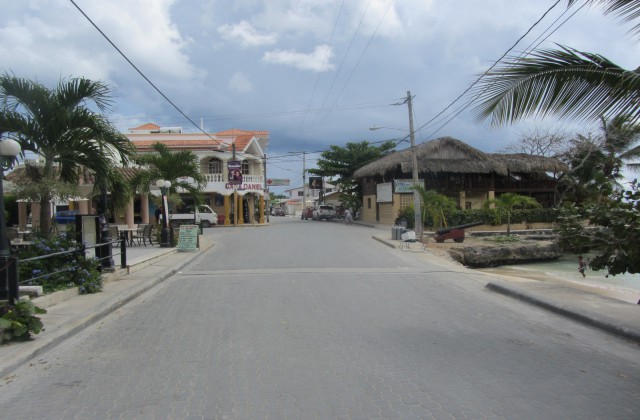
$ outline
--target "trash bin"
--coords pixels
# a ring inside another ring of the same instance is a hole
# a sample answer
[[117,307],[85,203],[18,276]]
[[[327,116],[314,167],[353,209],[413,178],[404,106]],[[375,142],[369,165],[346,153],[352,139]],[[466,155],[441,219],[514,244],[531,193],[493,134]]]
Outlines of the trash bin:
[[403,217],[404,218],[400,218],[399,225],[403,227],[403,228],[407,228],[408,224],[407,219]]

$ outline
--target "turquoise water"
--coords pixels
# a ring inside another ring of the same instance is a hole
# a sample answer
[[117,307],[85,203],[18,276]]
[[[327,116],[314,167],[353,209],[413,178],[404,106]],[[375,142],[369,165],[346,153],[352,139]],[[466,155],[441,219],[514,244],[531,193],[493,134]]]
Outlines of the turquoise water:
[[[604,286],[612,286],[618,288],[633,289],[631,290],[640,291],[640,274],[623,274],[614,276],[610,275],[606,277],[606,271],[594,271],[588,268],[585,272],[586,279],[578,272],[578,260],[577,255],[564,255],[559,259],[554,261],[525,264],[521,264],[513,266],[502,266],[506,268],[517,268],[542,272],[553,275],[573,281],[584,282],[590,284],[596,284]],[[585,254],[584,257],[587,262],[590,256]]]

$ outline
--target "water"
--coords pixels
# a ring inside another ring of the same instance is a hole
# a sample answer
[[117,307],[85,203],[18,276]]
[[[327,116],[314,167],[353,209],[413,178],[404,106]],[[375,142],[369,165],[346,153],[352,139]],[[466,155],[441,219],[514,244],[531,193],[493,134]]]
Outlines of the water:
[[[543,281],[554,278],[568,281],[578,285],[582,285],[594,290],[599,289],[603,294],[633,303],[637,302],[640,295],[640,274],[622,274],[614,276],[606,276],[606,271],[594,271],[587,268],[584,279],[578,271],[578,256],[569,254],[553,261],[503,266],[482,270],[498,274],[535,279]],[[590,255],[584,254],[584,259],[588,262]]]

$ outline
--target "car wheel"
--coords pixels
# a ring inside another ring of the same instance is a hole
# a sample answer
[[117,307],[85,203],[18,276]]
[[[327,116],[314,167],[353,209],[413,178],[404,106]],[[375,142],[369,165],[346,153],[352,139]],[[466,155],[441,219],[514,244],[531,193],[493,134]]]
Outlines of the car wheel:
[[203,228],[207,228],[211,227],[211,223],[207,220],[205,220],[201,222]]

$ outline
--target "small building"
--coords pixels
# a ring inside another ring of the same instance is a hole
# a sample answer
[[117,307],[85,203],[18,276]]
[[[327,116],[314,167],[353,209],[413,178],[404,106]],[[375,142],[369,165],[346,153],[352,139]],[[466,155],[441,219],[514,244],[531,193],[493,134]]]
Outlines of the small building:
[[[545,207],[551,207],[558,202],[557,181],[558,175],[566,170],[566,166],[557,159],[523,154],[493,154],[485,153],[451,137],[443,137],[417,145],[415,151],[417,159],[419,183],[427,190],[433,190],[455,199],[460,209],[475,209],[482,208],[484,202],[491,200],[506,192],[512,192],[533,197]],[[353,176],[363,184],[363,206],[360,219],[368,222],[392,225],[402,209],[413,205],[412,150],[408,148],[388,155],[357,170]]]

